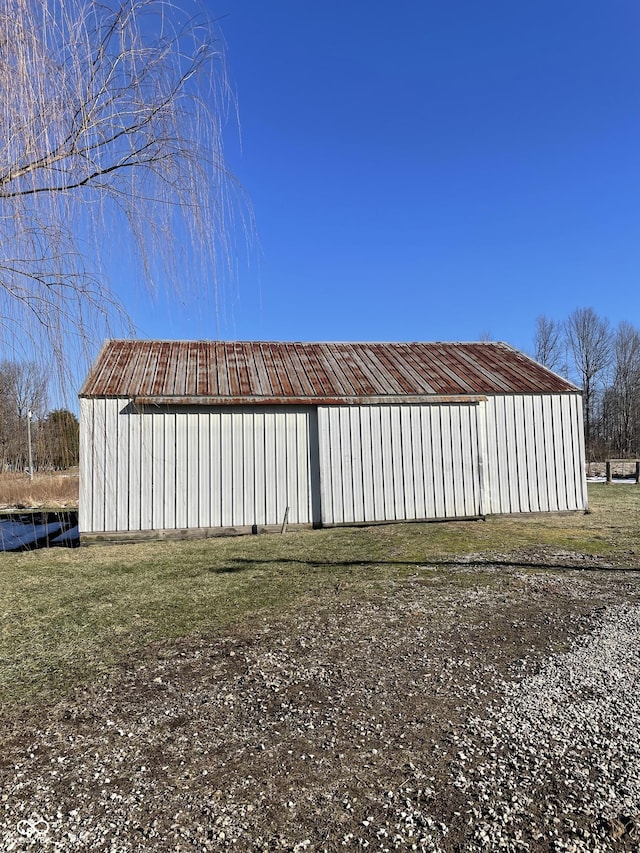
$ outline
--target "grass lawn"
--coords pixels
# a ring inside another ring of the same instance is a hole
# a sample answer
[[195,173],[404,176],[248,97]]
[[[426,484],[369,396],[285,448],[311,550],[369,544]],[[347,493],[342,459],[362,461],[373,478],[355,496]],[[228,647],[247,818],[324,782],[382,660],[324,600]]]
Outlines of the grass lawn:
[[376,594],[428,567],[431,584],[497,583],[500,574],[478,574],[478,566],[488,561],[560,570],[575,554],[586,555],[585,563],[633,569],[640,567],[640,488],[632,485],[590,485],[589,490],[591,513],[492,518],[484,522],[419,523],[336,529],[179,542],[172,541],[0,555],[0,703],[16,705],[55,701],[80,684],[113,677],[128,656],[148,654],[156,642],[194,634],[213,634],[240,626],[249,631],[253,620],[312,605],[327,596],[360,597]]

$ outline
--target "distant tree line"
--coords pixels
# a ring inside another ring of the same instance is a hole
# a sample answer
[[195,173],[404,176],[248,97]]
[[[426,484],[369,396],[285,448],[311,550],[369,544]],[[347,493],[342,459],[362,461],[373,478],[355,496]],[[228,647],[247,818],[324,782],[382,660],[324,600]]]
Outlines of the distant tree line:
[[0,361],[0,471],[25,471],[29,465],[29,431],[31,435],[31,457],[34,470],[47,470],[67,468],[78,464],[79,450],[79,427],[77,418],[73,413],[65,409],[48,410],[47,379],[40,365],[32,362]]
[[545,315],[537,317],[534,341],[534,357],[542,364],[573,381],[582,388],[586,453],[587,461],[601,460],[607,457],[640,458],[640,331],[627,321],[621,322],[616,328],[612,328],[607,318],[597,315],[592,308],[577,308],[563,321],[554,320]]

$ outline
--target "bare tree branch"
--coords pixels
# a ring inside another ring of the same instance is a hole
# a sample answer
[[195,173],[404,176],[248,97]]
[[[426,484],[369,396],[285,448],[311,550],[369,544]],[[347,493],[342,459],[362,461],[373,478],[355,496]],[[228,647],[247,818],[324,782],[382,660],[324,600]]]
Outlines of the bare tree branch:
[[589,460],[593,450],[594,438],[592,427],[598,382],[604,381],[611,362],[611,333],[609,321],[598,316],[592,308],[581,308],[573,311],[566,320],[565,329],[568,347],[573,359],[574,370],[583,389],[583,407],[585,419],[585,442]]
[[617,327],[613,340],[613,382],[607,393],[607,403],[609,417],[612,421],[612,437],[617,453],[622,456],[630,456],[640,451],[640,444],[638,440],[640,436],[640,332],[627,321],[622,321]]
[[536,319],[536,327],[534,339],[534,356],[537,361],[551,370],[559,371],[563,365],[564,341],[562,324],[544,315],[539,315]]
[[[222,133],[232,101],[226,81],[220,43],[208,18],[186,18],[179,5],[165,0],[0,0],[0,347],[21,357],[33,358],[32,349],[62,364],[71,343],[80,344],[109,333],[110,327],[126,328],[126,310],[117,297],[117,283],[108,280],[105,271],[117,250],[138,258],[138,274],[152,290],[160,280],[182,288],[189,279],[202,299],[205,285],[215,300],[217,279],[231,264],[230,238],[238,218],[242,227],[251,215],[223,161]],[[192,269],[184,269],[184,258],[191,260]]]

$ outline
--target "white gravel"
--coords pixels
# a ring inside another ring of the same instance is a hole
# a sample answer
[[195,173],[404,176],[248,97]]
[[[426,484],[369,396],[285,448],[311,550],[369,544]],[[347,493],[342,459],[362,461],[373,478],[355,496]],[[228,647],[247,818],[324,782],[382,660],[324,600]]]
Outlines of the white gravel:
[[481,717],[472,718],[458,741],[458,771],[453,783],[467,793],[474,825],[474,845],[488,849],[529,850],[531,842],[544,840],[552,851],[595,851],[614,849],[614,842],[630,841],[635,849],[640,849],[640,606],[616,606],[604,611],[596,628],[571,651],[546,658],[539,672],[502,686],[503,700]]

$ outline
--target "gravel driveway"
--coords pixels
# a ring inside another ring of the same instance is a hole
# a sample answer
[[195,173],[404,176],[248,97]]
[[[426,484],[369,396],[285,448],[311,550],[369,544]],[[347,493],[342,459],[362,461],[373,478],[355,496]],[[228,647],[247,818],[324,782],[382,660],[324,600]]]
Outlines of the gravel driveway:
[[421,567],[410,581],[374,588],[363,601],[338,588],[325,599],[284,619],[257,621],[223,637],[194,639],[145,650],[129,661],[109,683],[80,691],[54,708],[4,713],[0,782],[0,850],[122,851],[405,851],[632,851],[640,848],[640,576],[634,572],[460,565],[449,569]]

